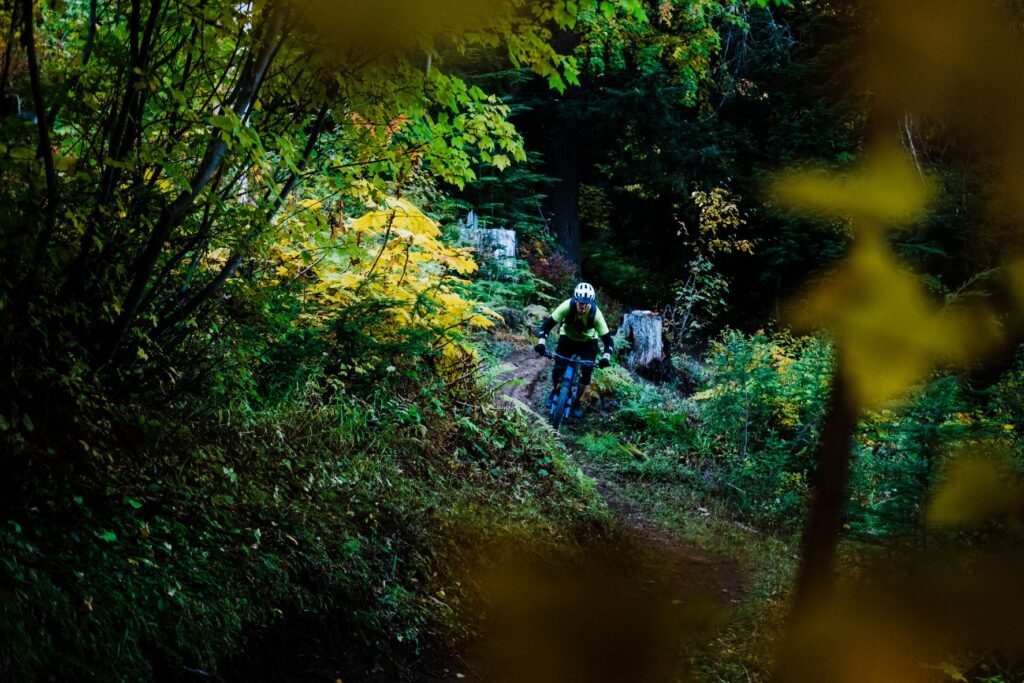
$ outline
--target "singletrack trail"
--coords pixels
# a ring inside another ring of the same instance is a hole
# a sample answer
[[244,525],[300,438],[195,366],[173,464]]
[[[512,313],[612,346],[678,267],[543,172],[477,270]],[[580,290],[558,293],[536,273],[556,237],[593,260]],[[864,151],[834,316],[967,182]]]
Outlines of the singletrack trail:
[[552,360],[540,356],[530,347],[517,350],[505,358],[504,363],[515,367],[500,376],[505,383],[495,398],[499,406],[510,408],[517,402],[524,404],[535,410],[541,410],[543,400],[550,389],[550,373]]
[[[641,502],[628,499],[618,482],[604,478],[601,472],[586,466],[574,451],[572,429],[574,425],[569,423],[570,430],[563,437],[585,473],[595,479],[596,486],[610,509],[614,512],[618,523],[654,555],[674,567],[673,574],[697,591],[702,589],[724,594],[734,601],[742,593],[742,573],[739,567],[730,562],[712,557],[653,521]],[[507,383],[495,398],[500,406],[510,406],[517,402],[527,405],[543,418],[544,412],[542,403],[550,389],[551,360],[537,355],[531,347],[519,349],[504,358],[504,363],[514,367],[500,377]],[[688,566],[691,571],[680,571]]]
[[[496,668],[485,680],[673,681],[691,679],[699,658],[717,632],[731,624],[733,611],[746,595],[747,573],[737,562],[714,556],[656,521],[651,506],[656,494],[649,491],[641,496],[611,468],[589,466],[585,454],[574,449],[575,433],[601,426],[585,421],[571,424],[560,435],[569,448],[573,462],[595,481],[596,488],[614,515],[613,531],[605,538],[583,540],[584,563],[563,571],[521,572],[532,576],[518,589],[516,576],[502,578],[508,605],[492,605],[502,617],[494,627],[514,653],[536,652],[534,667],[513,656],[503,657],[501,648],[483,655]],[[503,359],[512,367],[500,379],[517,381],[502,386],[495,400],[501,406],[527,405],[544,420],[543,401],[549,391],[551,360],[537,356],[531,348],[520,348]],[[507,634],[540,629],[538,634],[509,641]]]

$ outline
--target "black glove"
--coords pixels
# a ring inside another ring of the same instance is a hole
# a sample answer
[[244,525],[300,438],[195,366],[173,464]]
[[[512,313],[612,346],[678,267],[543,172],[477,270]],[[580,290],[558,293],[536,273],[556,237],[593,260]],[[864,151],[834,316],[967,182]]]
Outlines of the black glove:
[[546,356],[546,338],[539,338],[537,344],[533,347],[539,356]]
[[605,368],[610,366],[610,357],[608,353],[605,353],[598,362],[598,366],[601,368]]

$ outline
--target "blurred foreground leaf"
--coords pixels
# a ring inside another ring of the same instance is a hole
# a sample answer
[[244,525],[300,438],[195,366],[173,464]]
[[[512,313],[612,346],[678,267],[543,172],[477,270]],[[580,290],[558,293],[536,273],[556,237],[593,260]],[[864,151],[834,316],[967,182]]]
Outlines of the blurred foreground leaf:
[[844,175],[830,175],[822,171],[793,171],[779,176],[773,186],[773,194],[786,205],[798,211],[827,216],[843,216],[853,218],[860,233],[879,225],[890,225],[912,221],[921,215],[934,193],[933,185],[922,175],[902,152],[892,146],[880,147],[869,155],[867,162],[858,170]]
[[826,327],[834,333],[842,351],[840,370],[848,381],[858,406],[869,407],[896,398],[914,383],[923,379],[938,364],[963,362],[984,353],[997,343],[1001,335],[997,322],[983,310],[950,307],[942,308],[928,297],[916,276],[902,267],[879,237],[873,237],[856,244],[848,260],[827,280],[810,291],[805,307],[791,309],[790,320],[798,328]]
[[1024,488],[1015,476],[1014,469],[1008,457],[993,449],[981,449],[968,452],[952,461],[948,468],[943,481],[929,505],[927,515],[929,522],[942,526],[963,528],[975,526],[989,519],[1010,515],[1021,509],[1024,502]]

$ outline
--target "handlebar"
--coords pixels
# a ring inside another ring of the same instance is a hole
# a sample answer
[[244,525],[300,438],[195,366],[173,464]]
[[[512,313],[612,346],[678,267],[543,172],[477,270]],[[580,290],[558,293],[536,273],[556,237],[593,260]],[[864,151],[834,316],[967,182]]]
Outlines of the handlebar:
[[597,367],[600,363],[597,361],[587,361],[575,356],[571,358],[563,356],[552,351],[545,352],[545,356],[551,358],[556,358],[565,360],[571,363],[576,362],[585,367]]

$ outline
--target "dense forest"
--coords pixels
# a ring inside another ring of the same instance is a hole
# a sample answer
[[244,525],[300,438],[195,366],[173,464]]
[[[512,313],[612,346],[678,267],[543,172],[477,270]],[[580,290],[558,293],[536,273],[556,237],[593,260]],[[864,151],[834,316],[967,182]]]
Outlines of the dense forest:
[[[1024,681],[1024,129],[1024,7],[1015,0],[536,0],[401,0],[386,4],[296,0],[0,0],[0,442],[0,680],[321,681]],[[593,344],[592,367],[567,357],[570,342]]]

